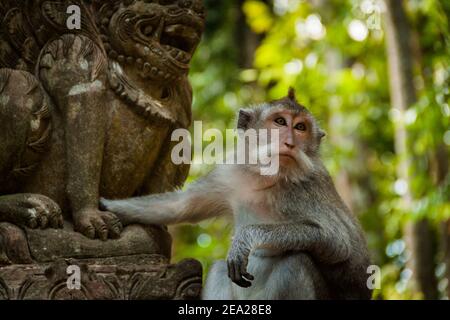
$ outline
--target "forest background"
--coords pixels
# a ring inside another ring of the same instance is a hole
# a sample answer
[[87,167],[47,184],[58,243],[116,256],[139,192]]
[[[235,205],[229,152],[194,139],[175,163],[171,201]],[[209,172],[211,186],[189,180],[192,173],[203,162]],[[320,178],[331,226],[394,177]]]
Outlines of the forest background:
[[[203,128],[234,129],[236,111],[242,107],[285,96],[290,85],[296,89],[298,100],[314,114],[327,133],[321,153],[342,197],[363,225],[373,261],[381,269],[381,287],[374,292],[374,299],[447,299],[450,295],[450,177],[449,172],[450,120],[450,32],[449,27],[450,1],[428,0],[222,0],[204,0],[207,10],[206,32],[193,60],[190,77],[194,92],[193,119],[203,121]],[[174,262],[190,256],[201,261],[206,272],[214,260],[225,258],[233,225],[227,219],[215,219],[192,226],[172,227]],[[187,185],[212,168],[205,165],[192,165]]]

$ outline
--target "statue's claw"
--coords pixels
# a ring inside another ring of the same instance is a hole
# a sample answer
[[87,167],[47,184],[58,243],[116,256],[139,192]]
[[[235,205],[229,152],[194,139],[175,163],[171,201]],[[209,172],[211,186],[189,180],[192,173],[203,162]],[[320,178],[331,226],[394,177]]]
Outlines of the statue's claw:
[[88,37],[70,34],[65,35],[47,45],[39,63],[39,74],[44,86],[52,96],[57,95],[64,97],[68,95],[76,95],[86,91],[99,90],[103,88],[99,82],[95,82],[101,72],[105,64],[105,60],[99,48]]
[[104,211],[100,211],[96,209],[87,209],[79,212],[74,215],[75,223],[75,230],[81,233],[87,237],[91,239],[98,238],[102,240],[106,240],[109,238],[114,239],[120,237],[121,232],[123,228],[121,223],[119,219],[113,214],[109,212]]
[[0,197],[0,209],[3,220],[13,223],[17,225],[32,228],[63,228],[63,218],[59,206],[51,199],[45,196],[37,194],[15,194]]

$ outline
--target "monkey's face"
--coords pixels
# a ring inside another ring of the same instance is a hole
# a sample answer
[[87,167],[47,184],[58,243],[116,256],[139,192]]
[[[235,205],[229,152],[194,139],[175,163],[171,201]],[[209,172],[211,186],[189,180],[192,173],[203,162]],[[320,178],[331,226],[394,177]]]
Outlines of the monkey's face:
[[263,129],[268,133],[268,139],[265,146],[258,143],[259,150],[256,152],[259,156],[264,150],[270,150],[270,157],[279,164],[278,176],[300,177],[304,176],[314,168],[321,140],[325,134],[319,127],[315,119],[309,111],[303,106],[297,103],[293,90],[290,90],[288,97],[270,103],[266,103],[252,109],[241,109],[239,113],[237,127],[245,132],[254,129],[258,130]]
[[295,113],[294,111],[286,109],[281,109],[279,110],[273,110],[267,117],[264,124],[264,127],[270,130],[277,130],[279,139],[278,144],[279,148],[278,153],[280,166],[285,167],[296,166],[302,153],[309,153],[313,146],[312,144],[313,136],[311,120],[309,118],[306,113]]
[[301,108],[296,109],[280,105],[264,110],[261,117],[265,121],[260,125],[270,131],[275,130],[278,134],[278,150],[275,150],[275,156],[278,156],[281,173],[288,173],[292,171],[291,169],[300,169],[304,171],[312,168],[313,164],[312,158],[317,154],[319,147],[320,141],[324,134],[318,127],[314,118],[306,109]]

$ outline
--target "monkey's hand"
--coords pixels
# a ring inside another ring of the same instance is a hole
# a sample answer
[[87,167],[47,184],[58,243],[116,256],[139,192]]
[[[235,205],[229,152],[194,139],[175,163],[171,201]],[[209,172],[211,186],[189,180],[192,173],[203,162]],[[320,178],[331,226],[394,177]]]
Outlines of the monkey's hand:
[[241,232],[237,234],[233,240],[231,248],[228,254],[227,262],[228,270],[228,275],[231,280],[238,285],[245,288],[250,287],[252,283],[250,281],[254,280],[254,276],[247,272],[248,258],[250,253],[250,249],[244,240]]

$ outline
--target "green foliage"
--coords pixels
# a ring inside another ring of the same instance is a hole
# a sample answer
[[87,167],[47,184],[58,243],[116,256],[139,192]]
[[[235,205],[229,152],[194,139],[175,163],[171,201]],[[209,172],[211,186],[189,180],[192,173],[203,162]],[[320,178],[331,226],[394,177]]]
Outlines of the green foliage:
[[250,0],[245,2],[242,9],[245,13],[247,17],[247,21],[250,27],[257,33],[261,33],[269,31],[273,23],[273,20],[271,16],[270,8],[266,4],[259,1]]
[[[440,149],[449,159],[450,131],[449,81],[450,75],[450,42],[448,16],[450,12],[449,1],[425,0],[407,0],[407,11],[413,33],[415,71],[414,81],[417,92],[417,101],[404,115],[393,112],[390,106],[389,81],[383,24],[373,26],[376,16],[363,11],[362,0],[327,1],[319,6],[314,6],[311,1],[273,1],[247,0],[240,9],[238,1],[209,1],[205,3],[209,9],[207,32],[195,57],[190,77],[194,88],[194,119],[204,121],[208,126],[223,129],[233,127],[234,112],[241,106],[267,99],[279,98],[285,95],[289,86],[296,88],[298,99],[314,113],[322,126],[328,133],[322,151],[326,165],[335,179],[343,172],[347,174],[351,197],[351,206],[362,222],[375,263],[383,267],[382,289],[376,291],[374,297],[383,298],[420,298],[407,291],[406,253],[390,254],[388,249],[401,240],[403,224],[408,220],[426,217],[437,223],[450,217],[450,180],[448,175],[439,180],[436,176],[436,150]],[[222,220],[214,220],[195,227],[176,228],[175,261],[184,257],[197,257],[208,268],[213,260],[225,257],[231,233],[230,224]],[[247,24],[263,38],[255,53],[253,69],[239,69],[238,57],[243,45],[236,41],[239,10],[244,11]],[[405,187],[396,177],[396,166],[401,156],[410,159],[411,191],[414,203],[410,210],[405,210],[400,199]],[[395,150],[394,127],[395,121],[404,121],[409,135],[408,154],[397,154]],[[190,181],[209,169],[195,166],[191,171]]]

